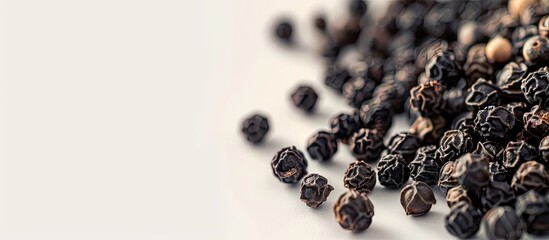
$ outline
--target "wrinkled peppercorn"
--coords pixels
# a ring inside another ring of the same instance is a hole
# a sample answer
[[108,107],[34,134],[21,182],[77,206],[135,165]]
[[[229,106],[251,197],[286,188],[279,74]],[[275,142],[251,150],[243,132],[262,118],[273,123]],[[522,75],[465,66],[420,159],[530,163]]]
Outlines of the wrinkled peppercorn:
[[445,196],[449,190],[450,189],[454,187],[459,186],[459,183],[457,179],[453,177],[453,174],[455,170],[455,162],[453,161],[447,161],[441,168],[439,175],[439,179],[437,184],[440,189]]
[[527,75],[528,67],[523,63],[510,62],[504,66],[502,70],[498,73],[497,78],[497,84],[501,91],[504,95],[516,98],[520,98],[523,94],[521,90],[521,86],[523,77]]
[[517,240],[521,238],[523,233],[523,229],[524,225],[519,217],[518,217],[513,208],[509,207],[498,207],[492,209],[486,213],[483,219],[484,230],[485,234],[489,240],[506,239],[513,240]]
[[534,72],[530,73],[527,77],[522,80],[521,90],[523,93],[526,100],[532,104],[544,106],[549,106],[549,68],[545,67]]
[[539,36],[533,36],[527,40],[524,44],[522,52],[524,58],[526,62],[530,65],[534,65],[545,62],[549,59],[549,39]]
[[370,225],[372,221],[374,214],[374,207],[372,203],[369,199],[366,194],[355,191],[348,191],[341,195],[338,199],[334,206],[334,212],[336,220],[342,228],[356,232],[363,231],[367,229]]
[[331,118],[330,124],[331,128],[334,134],[341,142],[346,144],[354,132],[360,128],[359,120],[358,117],[352,114],[341,113]]
[[488,61],[485,54],[485,44],[477,44],[470,48],[468,52],[466,62],[463,67],[468,80],[469,85],[471,85],[480,78],[489,79],[492,75],[494,71],[493,67]]
[[524,222],[526,226],[526,231],[531,234],[538,235],[540,236],[549,234],[549,198],[544,197],[535,191],[531,190],[519,196],[518,196],[515,209],[517,214]]
[[521,129],[523,128],[523,119],[524,113],[528,111],[527,104],[523,102],[514,102],[504,105],[504,107],[515,116],[515,128],[517,128],[517,127]]
[[436,186],[438,181],[439,174],[440,168],[439,164],[436,158],[436,152],[437,148],[436,145],[430,145],[428,146],[420,147],[417,151],[414,159],[409,165],[411,172],[411,176],[413,180],[423,182],[432,187]]
[[388,78],[384,78],[383,82],[375,88],[373,95],[373,99],[372,101],[378,104],[385,104],[388,108],[392,108],[395,113],[402,113],[405,109],[404,104],[408,95],[409,91],[407,91],[402,83],[393,79],[389,80],[385,80]]
[[331,191],[335,189],[330,185],[328,184],[328,180],[324,177],[318,174],[309,174],[303,178],[301,182],[300,189],[300,199],[305,202],[307,206],[314,208],[319,207],[322,203],[326,201]]
[[538,159],[538,153],[535,147],[523,141],[514,142],[512,141],[507,144],[505,151],[503,164],[506,169],[516,170],[525,162]]
[[394,135],[390,140],[387,148],[389,154],[399,154],[403,156],[406,162],[406,163],[410,163],[413,159],[415,155],[416,151],[420,146],[420,142],[418,137],[408,132],[401,132]]
[[530,190],[534,190],[542,194],[545,194],[549,188],[549,174],[546,169],[545,166],[535,161],[529,161],[522,164],[513,177],[511,184],[511,186],[517,195],[524,193]]
[[455,130],[459,130],[473,137],[476,135],[476,131],[474,129],[474,120],[476,116],[473,111],[470,111],[462,113],[460,115],[456,116],[450,128]]
[[339,93],[342,93],[343,85],[352,79],[351,75],[347,69],[339,66],[333,65],[327,69],[325,77],[325,84],[329,87],[335,90]]
[[284,21],[279,22],[276,27],[275,30],[275,35],[281,40],[290,42],[292,36],[293,30],[292,24],[288,21],[286,20],[282,20]]
[[433,192],[430,186],[422,182],[413,182],[402,189],[400,193],[400,200],[401,204],[405,211],[406,215],[419,216],[424,215],[430,211],[432,205],[436,204],[436,200]]
[[426,75],[427,78],[432,79],[438,81],[447,86],[454,86],[459,80],[461,76],[461,70],[456,62],[456,59],[454,53],[450,51],[442,51],[444,52],[439,52],[432,57],[431,58],[425,67]]
[[489,170],[491,177],[491,181],[495,181],[504,182],[510,183],[513,175],[513,172],[509,172],[503,165],[502,163],[498,162],[490,162],[489,165]]
[[269,124],[268,119],[264,116],[258,114],[254,114],[248,118],[243,121],[242,126],[242,131],[246,137],[247,140],[252,143],[258,143],[262,142],[269,130]]
[[376,183],[376,174],[372,166],[362,161],[356,161],[351,163],[345,173],[344,180],[344,186],[349,189],[364,193],[368,193],[373,190]]
[[490,162],[492,162],[501,161],[503,156],[503,147],[499,143],[491,141],[487,141],[483,142],[479,141],[476,148],[473,152],[473,154],[476,154],[481,155],[485,158]]
[[539,153],[541,157],[547,166],[549,163],[549,135],[542,139],[539,145]]
[[515,202],[515,195],[509,184],[505,182],[499,182],[490,182],[483,191],[480,198],[481,204],[482,206],[481,211],[486,212],[493,208],[500,206],[514,206]]
[[443,87],[439,82],[435,81],[430,81],[430,82],[419,85],[411,89],[410,94],[410,106],[419,112],[421,116],[427,117],[437,115],[441,112],[444,107],[443,94]]
[[358,77],[344,84],[343,89],[343,95],[347,100],[348,104],[358,109],[362,104],[364,102],[372,97],[376,84],[373,80],[367,79],[362,78]]
[[271,162],[271,166],[274,174],[281,182],[288,183],[296,183],[307,174],[307,161],[303,153],[294,146],[290,146],[282,149],[276,153],[274,157]]
[[447,191],[446,198],[447,204],[450,208],[457,204],[458,203],[463,201],[474,206],[478,205],[479,200],[479,196],[473,191],[463,188],[463,186],[458,186],[452,188]]
[[544,110],[538,105],[532,107],[531,112],[526,112],[523,117],[524,125],[524,129],[529,133],[535,137],[540,138],[545,137],[543,136],[549,135],[549,111]]
[[478,111],[479,110],[490,105],[499,105],[500,100],[500,96],[498,87],[494,84],[480,77],[471,87],[470,92],[469,92],[465,101],[466,105],[472,110]]
[[407,164],[402,156],[398,154],[389,154],[382,157],[377,166],[377,174],[380,184],[388,188],[392,189],[396,189],[400,188],[403,184],[407,182],[410,176],[410,170],[407,165]]
[[497,141],[509,137],[510,130],[514,127],[515,122],[515,118],[513,114],[503,107],[488,106],[483,109],[479,111],[474,121],[475,125],[475,129],[478,134],[483,137],[487,140],[493,140]]
[[362,161],[373,162],[377,161],[380,157],[382,152],[385,148],[382,137],[377,134],[376,130],[366,129],[368,128],[363,128],[356,132],[355,132],[350,140],[349,147],[352,153],[357,159]]
[[419,139],[422,144],[435,144],[439,142],[443,135],[446,129],[446,119],[441,115],[436,116],[428,117],[418,117],[414,122],[410,128],[410,133],[416,135]]
[[473,154],[467,153],[462,156],[456,160],[456,164],[453,177],[457,179],[461,185],[465,187],[466,189],[479,190],[489,184],[490,179],[490,175],[488,169],[488,161],[480,155]]
[[360,116],[361,124],[365,127],[371,129],[375,129],[380,135],[384,136],[392,125],[393,113],[392,109],[386,105],[375,101],[368,101],[363,104],[360,109]]
[[455,204],[451,209],[450,213],[446,216],[445,221],[445,226],[448,232],[454,236],[462,239],[471,237],[475,235],[478,231],[480,227],[482,216],[478,209],[466,202],[462,201]]
[[291,95],[291,99],[295,106],[307,112],[311,112],[313,111],[318,98],[318,96],[314,89],[312,87],[304,85],[300,85]]
[[471,136],[459,130],[447,130],[444,134],[440,142],[439,150],[438,148],[437,153],[437,157],[442,164],[448,161],[453,161],[459,157],[463,154],[468,152],[472,150],[473,146],[473,142]]
[[312,159],[314,159],[322,161],[326,161],[331,159],[338,149],[337,140],[334,134],[329,132],[323,131],[319,131],[309,138],[307,145],[307,150]]
[[496,36],[496,37],[492,39],[487,43],[485,48],[487,60],[492,63],[497,63],[501,64],[510,61],[513,55],[511,42],[505,38],[500,36]]

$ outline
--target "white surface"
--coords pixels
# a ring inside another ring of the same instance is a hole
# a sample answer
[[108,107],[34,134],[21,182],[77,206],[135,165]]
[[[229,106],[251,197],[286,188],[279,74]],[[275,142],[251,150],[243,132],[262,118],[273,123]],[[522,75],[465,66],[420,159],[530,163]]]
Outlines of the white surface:
[[[305,239],[385,239],[408,238],[434,239],[449,238],[441,223],[447,208],[442,198],[427,216],[415,218],[405,216],[398,199],[398,192],[377,187],[371,195],[375,208],[373,223],[365,233],[353,234],[341,229],[334,220],[331,208],[335,200],[344,190],[342,183],[343,172],[352,159],[343,146],[332,163],[326,164],[310,161],[309,171],[325,175],[336,189],[322,208],[313,211],[298,200],[298,188],[279,183],[272,175],[269,163],[272,156],[281,147],[295,145],[302,149],[308,136],[318,129],[327,127],[328,118],[346,107],[342,100],[322,87],[323,64],[307,51],[293,52],[272,44],[271,33],[272,21],[284,12],[297,20],[298,31],[306,39],[311,39],[305,32],[313,12],[333,6],[335,1],[257,1],[247,0],[177,1],[173,0],[147,1],[119,0],[80,1],[54,0],[50,1],[2,1],[1,41],[0,88],[0,154],[0,239]],[[272,129],[265,145],[255,148],[243,141],[239,131],[241,118],[255,110],[269,113]],[[289,105],[288,93],[300,80],[313,84],[320,93],[319,110],[313,117],[302,114]]]

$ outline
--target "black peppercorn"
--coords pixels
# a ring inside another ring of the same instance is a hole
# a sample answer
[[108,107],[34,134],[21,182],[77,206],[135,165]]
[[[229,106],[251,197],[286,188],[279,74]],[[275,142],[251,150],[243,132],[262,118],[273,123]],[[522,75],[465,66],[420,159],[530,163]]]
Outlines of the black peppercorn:
[[438,148],[437,153],[437,157],[442,164],[448,161],[452,161],[456,159],[462,155],[472,150],[473,146],[473,142],[471,136],[459,130],[447,130],[444,134],[440,142],[439,150]]
[[525,78],[523,78],[522,82],[521,89],[527,101],[532,104],[544,106],[549,106],[549,68],[545,67],[531,73]]
[[535,137],[540,138],[549,135],[549,111],[544,110],[538,105],[532,107],[531,112],[526,112],[523,117],[524,125],[524,129],[529,133]]
[[316,29],[323,33],[327,32],[326,31],[327,26],[325,18],[323,15],[319,15],[315,17],[314,21],[314,25]]
[[491,181],[495,181],[504,182],[510,183],[513,175],[513,172],[509,172],[503,165],[502,163],[498,162],[490,162],[489,165],[489,170],[491,177]]
[[450,51],[444,51],[438,53],[431,58],[425,67],[426,75],[429,79],[438,81],[447,86],[454,86],[461,77],[460,69],[456,61],[454,53]]
[[514,142],[512,141],[507,144],[505,151],[503,164],[506,169],[516,170],[524,163],[528,161],[535,160],[539,159],[538,153],[535,147],[523,141]]
[[255,114],[244,120],[242,124],[242,131],[246,137],[247,140],[252,143],[258,143],[262,142],[265,136],[268,132],[270,127],[267,118],[259,114]]
[[549,39],[539,36],[533,36],[527,40],[524,44],[522,52],[524,58],[526,62],[530,65],[536,65],[540,63],[546,62],[549,58]]
[[549,135],[542,139],[539,145],[539,153],[542,159],[545,163],[547,166],[549,163]]
[[457,116],[455,118],[450,128],[454,130],[459,130],[473,137],[476,135],[476,131],[474,129],[474,120],[476,116],[473,111],[468,111],[470,112],[464,112]]
[[351,163],[345,173],[344,180],[344,186],[349,189],[364,193],[368,193],[372,191],[376,183],[376,174],[372,166],[362,161],[356,161]]
[[294,146],[284,148],[277,152],[271,162],[271,166],[274,174],[281,182],[288,183],[296,183],[307,174],[307,161],[303,153]]
[[504,107],[515,116],[515,128],[517,128],[517,127],[521,129],[523,128],[523,119],[524,113],[528,111],[527,104],[523,102],[514,102],[504,105]]
[[529,161],[522,164],[513,177],[511,184],[511,186],[517,195],[522,194],[530,190],[534,190],[542,194],[545,194],[549,188],[549,174],[546,169],[545,166],[535,161]]
[[523,63],[510,62],[504,66],[502,70],[498,73],[497,78],[497,84],[503,94],[515,98],[520,98],[523,94],[521,90],[521,86],[523,77],[527,75],[528,67]]
[[300,189],[300,199],[305,202],[307,206],[314,208],[319,207],[322,203],[326,201],[331,191],[335,189],[330,185],[328,184],[328,180],[324,177],[318,174],[309,174],[303,178],[301,182]]
[[309,86],[301,85],[291,94],[291,99],[295,106],[307,112],[311,112],[314,111],[314,108],[318,98],[317,94],[313,88]]
[[333,65],[327,69],[325,77],[325,84],[329,87],[335,90],[339,93],[342,93],[343,85],[346,83],[350,80],[351,80],[351,75],[347,69],[339,66]]
[[275,35],[281,40],[290,42],[292,36],[293,30],[292,24],[288,21],[285,20],[280,22],[276,25],[275,31]]
[[380,103],[375,101],[366,101],[361,107],[359,112],[360,116],[361,124],[365,127],[371,129],[375,129],[380,135],[385,136],[392,124],[393,114],[393,110],[385,104]]
[[405,211],[406,215],[419,216],[424,215],[430,211],[432,205],[436,204],[436,200],[433,192],[430,186],[422,182],[413,182],[402,189],[400,193],[400,202]]
[[363,128],[358,131],[354,133],[352,138],[350,140],[349,147],[352,153],[357,159],[362,161],[373,162],[377,161],[380,157],[382,152],[385,148],[382,136],[378,135],[376,130],[366,129],[368,128]]
[[478,209],[473,206],[465,201],[462,201],[455,204],[451,209],[450,213],[446,216],[445,221],[445,226],[448,232],[454,236],[458,238],[469,238],[475,235],[478,231],[480,227],[482,216]]
[[492,105],[499,105],[500,100],[500,96],[498,87],[494,84],[480,77],[471,87],[470,92],[469,92],[465,101],[466,105],[472,110],[478,111],[478,110],[482,109],[487,106]]
[[456,164],[453,177],[458,180],[461,185],[467,189],[479,190],[489,184],[490,178],[490,174],[488,170],[488,160],[479,155],[467,153],[462,156],[456,160]]
[[420,147],[417,151],[414,159],[409,165],[411,172],[411,176],[413,180],[423,182],[432,187],[436,186],[438,181],[439,174],[440,168],[438,161],[436,159],[436,152],[437,148],[436,145],[430,145],[428,146]]
[[342,228],[356,232],[363,231],[367,229],[370,225],[372,221],[374,214],[374,207],[372,203],[369,199],[366,194],[355,191],[348,191],[340,196],[334,206],[334,212],[336,220]]
[[365,79],[360,77],[358,77],[344,84],[343,89],[343,95],[347,100],[348,104],[358,109],[362,104],[364,102],[372,97],[376,84],[373,80],[369,79]]
[[514,206],[515,202],[515,195],[509,184],[505,182],[499,182],[490,182],[482,192],[480,199],[482,207],[482,212],[486,212],[493,208],[500,206]]
[[428,117],[418,117],[411,126],[409,132],[417,136],[422,144],[435,144],[439,142],[443,135],[446,129],[446,120],[444,116],[440,115],[436,116]]
[[411,89],[410,94],[410,106],[419,112],[421,116],[427,117],[440,114],[440,113],[444,107],[443,94],[443,87],[439,82],[435,81],[431,81],[427,83],[421,84]]
[[405,109],[404,104],[409,93],[402,83],[398,81],[394,80],[394,78],[385,77],[382,83],[376,87],[374,91],[373,96],[372,102],[376,102],[378,104],[383,104],[388,107],[393,109],[395,113],[402,113]]
[[549,198],[544,197],[535,191],[531,190],[519,196],[518,196],[515,209],[517,214],[524,222],[526,226],[526,230],[528,233],[541,236],[549,234]]
[[493,140],[497,141],[509,137],[510,131],[514,126],[515,122],[515,116],[505,108],[500,106],[496,107],[492,106],[488,106],[483,109],[479,111],[474,121],[475,125],[475,129],[478,134],[483,137],[487,140]]
[[450,208],[457,204],[458,203],[463,201],[475,206],[479,203],[479,198],[475,192],[476,191],[467,190],[461,186],[457,186],[452,188],[447,191],[446,198],[447,204]]
[[493,67],[488,61],[485,54],[485,44],[478,44],[471,47],[468,52],[466,62],[463,67],[468,80],[469,85],[471,85],[480,78],[489,79],[492,75],[494,71]]
[[359,117],[352,114],[341,113],[331,118],[330,124],[332,131],[335,135],[337,139],[346,144],[354,132],[360,128]]
[[390,140],[387,149],[389,154],[399,154],[403,156],[406,162],[406,163],[410,163],[414,158],[416,151],[420,146],[420,142],[418,137],[408,132],[401,132],[394,135]]
[[319,131],[309,138],[307,145],[307,150],[312,159],[320,160],[321,161],[325,161],[329,160],[334,156],[338,149],[337,140],[334,134],[329,132],[323,131]]
[[453,161],[447,161],[441,168],[441,170],[439,174],[438,186],[441,190],[444,195],[447,195],[447,193],[451,188],[459,186],[459,183],[456,178],[452,177],[455,170],[455,162]]
[[501,161],[503,156],[503,147],[499,143],[491,141],[487,141],[483,142],[479,141],[476,148],[473,152],[473,154],[483,155],[481,156],[485,158],[490,162],[492,162]]
[[463,79],[458,82],[457,86],[449,89],[444,92],[443,99],[445,103],[444,112],[445,113],[453,115],[462,113],[467,110],[467,106],[465,102],[467,95],[467,82]]
[[483,219],[484,230],[485,234],[489,240],[506,239],[512,240],[516,240],[521,239],[523,233],[523,229],[524,225],[519,217],[518,217],[513,208],[509,207],[498,207],[492,209],[486,213]]
[[380,184],[388,188],[392,189],[396,189],[400,188],[403,184],[407,182],[410,176],[410,170],[407,165],[407,164],[402,156],[398,154],[389,154],[382,157],[378,164],[377,169],[377,173]]
[[533,25],[528,25],[526,26],[520,26],[516,28],[513,32],[512,36],[513,52],[516,55],[521,54],[525,43],[529,38],[534,36],[538,34],[538,30],[537,26]]

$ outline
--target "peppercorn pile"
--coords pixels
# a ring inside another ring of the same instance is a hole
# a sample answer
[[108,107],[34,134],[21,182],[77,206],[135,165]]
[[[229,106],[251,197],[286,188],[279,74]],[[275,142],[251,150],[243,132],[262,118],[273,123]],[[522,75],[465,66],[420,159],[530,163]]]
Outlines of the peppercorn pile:
[[[378,20],[367,14],[368,5],[364,0],[348,1],[347,15],[333,23],[320,16],[315,17],[313,23],[323,41],[321,55],[327,64],[324,82],[328,88],[341,95],[355,111],[338,113],[328,121],[327,128],[312,134],[303,148],[312,160],[330,161],[338,149],[347,148],[355,158],[337,184],[349,190],[339,197],[333,207],[335,218],[342,228],[353,231],[363,231],[373,223],[374,207],[368,196],[378,182],[385,188],[400,189],[400,199],[405,215],[420,216],[427,214],[435,203],[434,190],[445,194],[450,211],[445,220],[446,231],[458,238],[475,237],[482,223],[485,236],[490,239],[520,239],[524,233],[545,236],[549,234],[549,14],[549,0],[432,1],[428,0],[391,1],[385,14]],[[275,152],[271,164],[274,175],[283,183],[295,184],[300,182],[300,198],[309,207],[317,208],[327,199],[334,188],[325,177],[308,172],[306,155],[293,145]],[[247,140],[255,144],[268,140],[269,123],[266,117],[257,114],[245,119],[241,129]],[[313,115],[319,96],[311,86],[301,85],[289,96],[296,107]],[[276,25],[275,36],[290,47],[297,45],[292,23],[286,20]],[[409,118],[410,130],[387,136],[395,114],[403,114]],[[359,54],[360,58],[350,63],[341,60],[349,53]]]

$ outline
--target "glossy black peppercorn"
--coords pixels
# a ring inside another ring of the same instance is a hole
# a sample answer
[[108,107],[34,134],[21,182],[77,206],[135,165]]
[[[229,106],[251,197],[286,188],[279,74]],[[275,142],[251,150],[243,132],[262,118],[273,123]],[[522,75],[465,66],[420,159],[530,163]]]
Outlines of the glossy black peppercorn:
[[330,124],[332,131],[335,135],[337,139],[346,144],[354,132],[360,128],[359,117],[352,114],[341,113],[331,118]]
[[385,148],[382,137],[378,134],[376,130],[366,129],[368,128],[363,128],[358,131],[354,133],[352,138],[350,140],[349,147],[352,153],[357,159],[362,161],[373,162],[377,161],[380,157],[382,152]]
[[439,175],[438,186],[441,190],[444,195],[447,195],[448,192],[451,188],[459,186],[459,183],[457,179],[453,177],[453,174],[455,170],[455,162],[453,161],[447,161],[441,168]]
[[530,65],[536,65],[540,63],[546,62],[549,58],[549,39],[539,36],[533,36],[527,40],[524,44],[522,52],[524,58],[526,62]]
[[488,106],[478,112],[474,122],[476,132],[487,140],[493,140],[497,141],[509,137],[510,130],[514,127],[515,123],[515,116],[509,111],[505,108],[500,106],[496,107],[492,106]]
[[535,161],[529,161],[522,164],[513,177],[511,184],[511,186],[517,195],[522,194],[530,190],[534,190],[542,194],[545,194],[549,188],[549,174],[546,169],[545,166]]
[[397,189],[407,182],[410,176],[410,170],[407,165],[407,164],[402,156],[398,154],[389,154],[382,157],[377,166],[377,174],[380,184],[388,188],[393,189]]
[[458,186],[452,188],[447,191],[446,198],[447,204],[450,208],[457,204],[458,203],[463,201],[474,206],[479,205],[479,197],[476,193],[475,191],[465,189],[463,186]]
[[444,51],[438,53],[431,58],[425,67],[426,75],[429,79],[432,79],[438,81],[447,86],[454,86],[461,77],[460,68],[456,61],[454,53],[450,51]]
[[342,93],[343,85],[352,79],[350,72],[345,68],[334,65],[333,65],[326,70],[325,79],[325,84],[329,87],[335,90],[339,93]]
[[542,109],[538,104],[532,108],[530,112],[526,112],[523,117],[524,125],[524,129],[529,133],[535,137],[540,138],[544,137],[549,135],[549,111]]
[[326,201],[328,196],[334,189],[331,185],[328,184],[328,180],[324,177],[318,174],[309,174],[303,178],[301,182],[300,189],[300,198],[306,205],[310,207],[315,208],[319,207],[322,203]]
[[545,106],[549,106],[549,68],[545,67],[538,70],[527,75],[527,77],[522,79],[521,91],[523,92],[524,96],[529,103],[537,105]]
[[466,188],[466,189],[479,190],[486,186],[490,181],[490,175],[488,169],[488,160],[479,155],[467,153],[462,156],[456,160],[456,165],[453,176],[458,180],[460,184]]
[[491,181],[495,181],[504,182],[510,183],[513,175],[513,172],[511,172],[504,167],[502,163],[498,162],[490,162],[489,165],[489,170],[491,177]]
[[491,141],[479,141],[476,148],[473,152],[473,154],[483,155],[481,156],[485,158],[490,162],[492,162],[501,161],[503,156],[503,147],[499,143]]
[[242,124],[242,131],[249,142],[254,143],[258,143],[262,142],[269,130],[269,124],[268,119],[264,116],[257,114],[255,114],[244,120]]
[[288,21],[282,21],[278,23],[275,29],[275,35],[280,39],[286,41],[290,41],[292,37],[293,29],[292,24]]
[[508,207],[500,207],[494,208],[487,212],[483,218],[484,232],[486,236],[489,240],[496,240],[501,239],[516,240],[521,239],[523,232],[524,225],[519,217],[518,217],[513,208],[506,206]]
[[468,107],[472,110],[478,111],[478,110],[482,109],[487,106],[492,105],[499,105],[500,100],[500,96],[498,87],[494,84],[480,77],[471,87],[470,91],[467,96],[465,102]]
[[448,232],[454,236],[458,238],[469,238],[475,235],[478,231],[480,227],[482,216],[479,210],[467,202],[461,201],[454,205],[451,209],[450,213],[446,216],[445,221],[445,226]]
[[416,151],[416,155],[413,161],[409,165],[411,171],[411,175],[412,179],[416,181],[420,181],[425,183],[432,187],[436,186],[437,184],[440,170],[440,166],[436,158],[436,152],[437,148],[435,144],[421,147]]
[[497,84],[499,88],[504,95],[516,98],[518,97],[522,97],[523,94],[521,90],[522,79],[527,75],[528,67],[523,63],[510,62],[504,66],[502,70],[498,73],[497,78]]
[[364,231],[369,227],[372,222],[372,219],[374,215],[374,207],[372,203],[366,194],[355,191],[348,191],[340,196],[334,206],[334,212],[336,220],[342,228],[356,232]]
[[288,183],[296,183],[307,174],[307,161],[303,153],[294,146],[284,148],[277,152],[271,162],[271,166],[274,174],[281,182]]
[[486,212],[493,208],[500,206],[510,206],[514,207],[515,202],[516,198],[514,193],[509,184],[505,182],[499,182],[490,182],[483,191],[480,198],[481,204],[482,206],[481,211]]
[[403,156],[406,162],[406,163],[410,163],[414,159],[416,151],[420,146],[420,142],[418,137],[408,132],[401,132],[394,135],[390,140],[387,149],[389,154],[399,154]]
[[364,193],[368,193],[372,191],[376,183],[376,173],[371,165],[362,161],[356,161],[351,163],[345,173],[344,180],[344,186],[349,189]]
[[358,109],[362,104],[364,102],[372,97],[376,84],[373,80],[369,79],[365,79],[360,77],[358,77],[344,84],[343,89],[343,95],[347,100],[348,104]]
[[526,226],[526,231],[531,234],[538,235],[540,236],[549,234],[549,198],[544,197],[535,191],[531,190],[517,197],[516,207],[515,208],[518,215],[524,222]]
[[301,85],[291,94],[291,99],[295,106],[307,112],[311,112],[313,111],[318,98],[317,94],[313,88],[309,86]]
[[542,159],[545,163],[547,166],[549,163],[549,135],[542,139],[539,145],[539,153]]
[[459,130],[473,137],[474,136],[476,135],[476,131],[474,129],[474,120],[476,117],[475,113],[472,111],[467,111],[469,112],[464,112],[455,117],[454,121],[452,123],[450,128],[455,130]]
[[393,110],[385,104],[380,103],[375,101],[367,101],[361,106],[359,114],[362,126],[371,129],[375,129],[380,135],[385,136],[392,124],[393,114]]
[[413,182],[402,189],[400,193],[400,202],[405,211],[406,215],[421,216],[426,214],[431,210],[432,205],[436,204],[436,200],[433,192],[430,186],[422,182]]
[[538,153],[535,147],[523,141],[518,141],[516,142],[512,141],[507,144],[505,151],[503,164],[506,169],[516,170],[524,163],[528,161],[535,160],[539,159]]
[[447,130],[441,140],[439,148],[437,151],[437,157],[442,164],[448,161],[452,161],[456,159],[465,153],[471,151],[473,147],[473,143],[472,138],[470,135],[463,132],[459,130]]
[[323,161],[330,160],[334,156],[338,149],[337,140],[334,134],[329,132],[323,131],[319,131],[309,138],[307,145],[307,150],[312,159]]
[[514,102],[504,105],[504,107],[515,116],[515,128],[523,128],[523,119],[524,113],[528,111],[529,110],[527,104],[524,102]]
[[419,85],[411,89],[410,94],[410,106],[419,112],[421,116],[427,117],[440,114],[440,113],[444,107],[443,94],[443,86],[437,81],[430,81],[430,82]]

